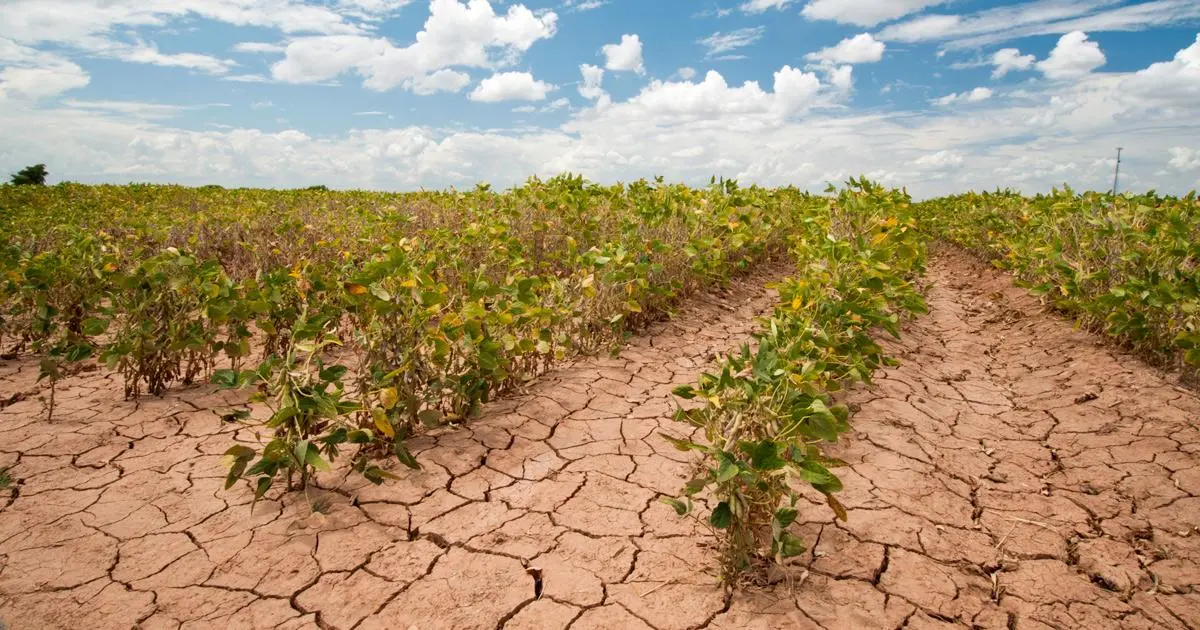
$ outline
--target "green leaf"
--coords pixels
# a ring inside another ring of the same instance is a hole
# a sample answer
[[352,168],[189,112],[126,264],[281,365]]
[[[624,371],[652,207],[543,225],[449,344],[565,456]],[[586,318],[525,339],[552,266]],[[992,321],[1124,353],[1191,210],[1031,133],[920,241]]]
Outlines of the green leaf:
[[696,395],[694,388],[690,385],[682,385],[675,387],[672,391],[673,395],[686,399],[694,399]]
[[81,326],[83,334],[87,336],[97,336],[102,334],[107,331],[109,324],[108,320],[97,318],[88,318],[83,321]]
[[784,467],[786,463],[779,455],[779,445],[771,440],[764,440],[753,445],[751,451],[751,464],[755,469],[765,471],[772,471],[780,469]]
[[730,454],[722,452],[718,456],[720,461],[715,478],[718,483],[724,483],[736,477],[740,471],[739,467]]
[[683,516],[687,515],[690,511],[690,501],[686,502],[670,497],[661,497],[660,501],[674,508],[674,509],[678,515]]
[[432,409],[427,409],[417,413],[418,420],[424,425],[430,428],[440,426],[443,422],[443,415],[440,411]]
[[788,558],[798,556],[806,551],[806,547],[800,539],[788,532],[782,531],[777,539],[773,541],[773,547],[774,555],[780,559]]
[[688,481],[685,485],[685,494],[689,496],[694,495],[700,492],[709,484],[705,477],[697,477]]
[[264,496],[271,486],[273,479],[269,476],[260,476],[256,483],[254,497],[255,501],[256,501]]
[[672,437],[661,432],[659,436],[674,445],[677,450],[684,451],[697,450],[702,448],[702,446],[690,440]]
[[218,369],[213,372],[212,382],[219,387],[227,389],[238,387],[238,371],[230,369]]
[[249,447],[242,445],[234,445],[228,449],[224,454],[225,457],[230,457],[234,459],[251,459],[255,454],[255,450]]
[[413,455],[408,450],[402,441],[396,441],[393,446],[393,452],[399,462],[412,469],[418,469],[422,468]]
[[319,377],[322,381],[331,382],[335,382],[340,380],[345,375],[348,370],[347,366],[337,365],[333,365],[326,367],[319,372]]
[[728,503],[722,500],[713,511],[709,519],[710,524],[717,529],[727,529],[730,525],[732,521],[732,512]]
[[775,512],[775,519],[781,528],[785,528],[789,526],[794,522],[798,515],[798,510],[792,507],[782,507]]
[[323,472],[331,472],[331,465],[321,457],[319,449],[314,444],[309,444],[306,452],[304,461],[316,470]]

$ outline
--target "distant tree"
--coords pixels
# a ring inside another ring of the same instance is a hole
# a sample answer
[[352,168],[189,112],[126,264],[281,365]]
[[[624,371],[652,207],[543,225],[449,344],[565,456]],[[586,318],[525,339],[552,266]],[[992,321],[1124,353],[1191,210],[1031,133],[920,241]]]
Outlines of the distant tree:
[[329,190],[327,186],[323,185],[313,185],[315,186],[310,186],[305,189],[311,191],[320,191],[325,192]]
[[26,167],[17,173],[12,175],[10,183],[14,185],[31,185],[44,186],[48,173],[44,164],[37,164],[35,165]]

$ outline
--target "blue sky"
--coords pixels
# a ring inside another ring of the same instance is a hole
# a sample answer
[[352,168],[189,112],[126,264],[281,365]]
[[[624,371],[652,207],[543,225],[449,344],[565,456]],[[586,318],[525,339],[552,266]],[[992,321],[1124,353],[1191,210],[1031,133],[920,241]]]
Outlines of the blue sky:
[[402,190],[492,183],[501,187],[569,170],[603,183],[663,175],[673,180],[702,184],[715,174],[768,185],[791,184],[815,190],[860,173],[922,196],[1002,186],[1037,192],[1065,182],[1077,188],[1108,188],[1115,146],[1124,146],[1123,180],[1129,187],[1181,193],[1200,185],[1200,4],[1192,0],[887,0],[317,0],[3,0],[0,48],[0,169],[11,172],[29,163],[47,162],[53,181],[218,183],[223,185],[356,187]]

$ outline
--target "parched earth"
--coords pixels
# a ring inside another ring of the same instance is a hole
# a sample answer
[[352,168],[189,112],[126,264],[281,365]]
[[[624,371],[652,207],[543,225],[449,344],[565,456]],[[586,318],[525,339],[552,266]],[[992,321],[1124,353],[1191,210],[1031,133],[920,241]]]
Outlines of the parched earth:
[[944,252],[931,263],[930,313],[907,325],[903,340],[887,343],[902,363],[848,396],[857,412],[854,433],[832,450],[851,465],[840,470],[849,520],[842,523],[815,501],[796,525],[812,547],[775,586],[727,595],[715,583],[710,532],[656,500],[677,491],[693,470],[692,460],[657,435],[682,431],[670,418],[673,385],[692,381],[718,354],[745,340],[774,297],[765,286],[780,270],[749,277],[731,292],[694,298],[675,319],[654,326],[615,358],[587,359],[549,373],[521,396],[490,406],[482,419],[412,441],[424,469],[377,487],[346,473],[326,473],[311,490],[252,503],[248,487],[223,490],[221,456],[233,439],[255,441],[252,430],[225,423],[212,411],[239,402],[236,395],[198,386],[137,404],[121,402],[119,382],[100,371],[73,377],[62,386],[55,420],[47,423],[29,363],[0,364],[0,421],[0,467],[10,466],[16,491],[0,491],[0,617],[11,630],[54,628],[535,628],[683,630],[689,628],[1200,628],[1200,398],[1047,312],[1005,277],[956,252]]

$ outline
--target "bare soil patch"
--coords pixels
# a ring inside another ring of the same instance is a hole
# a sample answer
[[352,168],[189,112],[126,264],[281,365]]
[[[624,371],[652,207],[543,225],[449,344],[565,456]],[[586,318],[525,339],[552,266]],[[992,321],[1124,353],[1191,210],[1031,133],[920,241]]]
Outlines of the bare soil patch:
[[850,521],[837,523],[822,504],[802,512],[800,527],[812,548],[782,584],[727,597],[716,584],[710,535],[656,499],[676,492],[690,474],[692,460],[657,435],[683,428],[671,420],[672,386],[693,381],[714,356],[743,342],[774,298],[765,286],[780,270],[750,276],[728,293],[697,296],[674,318],[633,339],[619,357],[586,359],[548,373],[524,395],[495,404],[474,423],[419,438],[411,445],[425,468],[378,487],[343,472],[324,474],[310,492],[271,496],[251,510],[249,488],[222,489],[221,454],[233,439],[255,440],[252,431],[223,422],[212,411],[238,401],[236,395],[199,386],[135,404],[120,401],[120,382],[102,372],[82,373],[61,384],[55,421],[47,424],[31,378],[17,361],[0,365],[0,400],[25,392],[0,410],[0,462],[20,484],[0,495],[0,618],[11,628],[601,628],[874,628],[968,626],[987,628],[1200,628],[1200,399],[1051,314],[1000,274],[959,253],[945,252],[931,264],[930,314],[908,325],[905,338],[890,347],[903,363],[880,374],[874,386],[853,391],[855,433],[833,452],[852,464],[841,473]]

